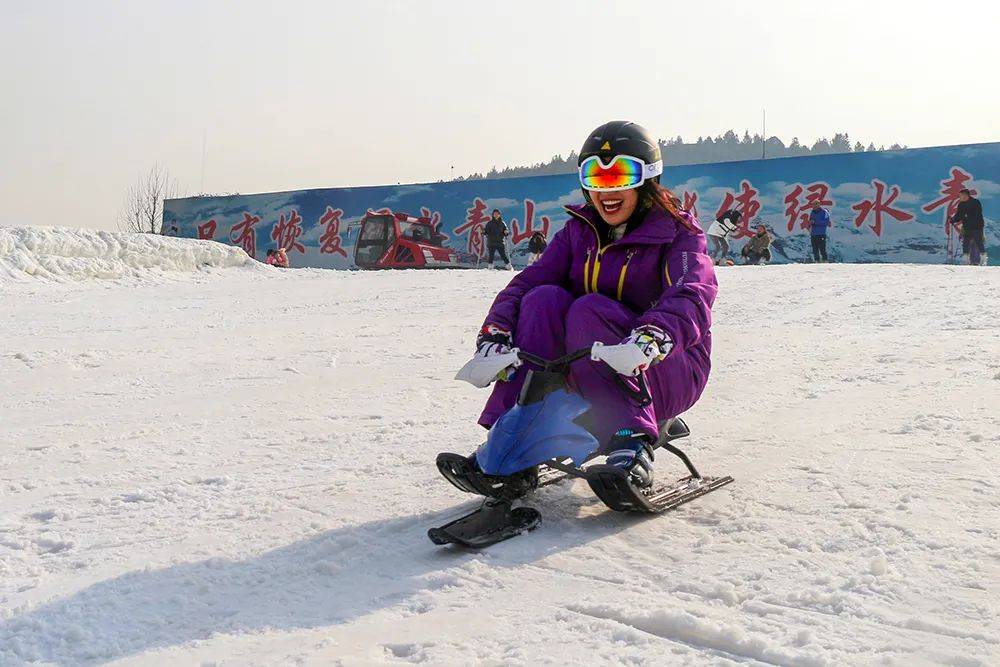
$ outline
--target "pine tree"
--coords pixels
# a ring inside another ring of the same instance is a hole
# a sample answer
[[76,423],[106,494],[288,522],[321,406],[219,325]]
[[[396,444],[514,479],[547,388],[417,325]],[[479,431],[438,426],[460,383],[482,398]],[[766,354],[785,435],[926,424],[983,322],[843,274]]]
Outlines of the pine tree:
[[829,141],[824,137],[816,140],[811,149],[811,153],[828,153],[831,151],[831,147]]
[[851,148],[848,133],[836,133],[830,144],[832,152],[840,153],[845,152],[850,152]]
[[[695,141],[686,144],[681,135],[671,138],[657,140],[666,165],[694,164],[746,159],[759,159],[763,154],[768,158],[819,154],[887,150],[883,147],[876,148],[875,143],[870,143],[867,148],[859,141],[855,141],[852,146],[848,133],[834,133],[832,141],[823,136],[811,146],[804,146],[796,136],[787,145],[776,136],[766,137],[745,130],[742,138],[731,129],[716,137],[699,135]],[[572,173],[576,170],[578,158],[577,150],[572,150],[565,159],[560,153],[553,156],[547,161],[499,168],[493,166],[485,175],[479,172],[465,176],[464,180],[501,177]],[[906,147],[894,142],[888,150],[898,150]]]

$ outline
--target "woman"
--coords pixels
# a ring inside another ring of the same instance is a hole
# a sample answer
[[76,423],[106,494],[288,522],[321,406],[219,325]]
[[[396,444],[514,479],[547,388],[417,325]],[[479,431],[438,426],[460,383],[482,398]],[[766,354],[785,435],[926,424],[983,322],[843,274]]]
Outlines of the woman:
[[[507,353],[513,346],[549,359],[597,342],[634,344],[644,361],[632,369],[619,369],[624,376],[643,369],[654,401],[643,408],[621,390],[615,371],[605,364],[585,359],[572,364],[568,384],[590,402],[594,434],[602,444],[609,463],[629,470],[635,483],[647,487],[652,481],[652,446],[657,436],[658,422],[676,416],[691,407],[701,395],[710,373],[711,309],[718,290],[713,264],[706,253],[706,239],[693,215],[678,208],[672,194],[658,183],[663,164],[658,143],[645,129],[631,122],[613,121],[594,130],[581,148],[578,162],[585,205],[565,207],[571,216],[539,260],[522,271],[497,295],[476,341],[478,357]],[[526,373],[503,370],[478,422],[488,428],[515,403]]]
[[502,219],[502,215],[499,209],[493,209],[490,220],[486,224],[483,231],[487,244],[490,269],[494,268],[494,256],[498,251],[504,264],[504,268],[508,269],[512,269],[506,249],[506,239],[509,235],[509,231],[506,224]]
[[729,250],[728,237],[738,231],[742,213],[737,210],[727,210],[718,217],[709,227],[707,234],[707,238],[710,244],[709,255],[715,261],[716,265],[724,265],[728,259]]

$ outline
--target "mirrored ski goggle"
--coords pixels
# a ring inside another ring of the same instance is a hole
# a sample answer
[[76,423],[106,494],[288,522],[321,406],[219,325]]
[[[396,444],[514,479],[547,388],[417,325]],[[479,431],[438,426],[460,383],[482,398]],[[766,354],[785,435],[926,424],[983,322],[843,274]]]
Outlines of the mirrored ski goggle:
[[618,155],[613,158],[610,163],[606,164],[597,156],[588,157],[581,164],[579,168],[580,181],[583,188],[590,191],[608,191],[630,189],[639,187],[648,178],[659,176],[662,172],[662,160],[649,164],[644,163],[640,158],[624,155]]

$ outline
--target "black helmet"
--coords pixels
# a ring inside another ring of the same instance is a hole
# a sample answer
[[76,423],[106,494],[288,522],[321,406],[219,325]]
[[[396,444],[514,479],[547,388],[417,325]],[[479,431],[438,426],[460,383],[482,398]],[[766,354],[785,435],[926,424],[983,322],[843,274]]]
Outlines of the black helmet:
[[[596,155],[606,162],[616,155],[627,155],[638,158],[647,164],[652,164],[661,160],[661,151],[657,140],[643,127],[630,121],[610,121],[592,131],[584,143],[579,153],[578,166],[587,158]],[[659,184],[659,175],[651,179]]]

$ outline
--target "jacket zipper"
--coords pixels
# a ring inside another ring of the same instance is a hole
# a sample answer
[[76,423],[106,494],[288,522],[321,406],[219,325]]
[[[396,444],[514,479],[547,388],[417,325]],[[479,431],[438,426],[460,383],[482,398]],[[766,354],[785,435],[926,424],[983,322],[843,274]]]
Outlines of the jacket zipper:
[[599,248],[598,252],[595,254],[594,267],[592,275],[592,293],[598,293],[598,278],[601,264],[600,263],[601,257],[607,246],[603,248]]
[[622,301],[622,295],[628,267],[631,260],[636,251],[634,249],[629,251],[624,264],[621,270],[618,282],[617,291],[617,300]]
[[[586,223],[595,234],[596,252],[593,248],[589,248],[585,258],[583,282],[584,286],[584,293],[597,292],[597,276],[600,265],[599,258],[604,249],[601,245],[600,235],[595,225],[588,219],[584,216],[578,214],[567,207],[567,212]],[[592,253],[594,256],[594,265],[593,276],[591,279],[590,268],[590,260]]]
[[[584,269],[584,285],[585,293],[598,292],[598,277],[600,269],[600,257],[611,244],[602,247],[600,235],[596,227],[590,220],[566,207],[567,212],[573,216],[583,221],[591,228],[595,235],[596,247],[596,253],[593,249],[589,249],[585,260]],[[594,256],[594,266],[592,276],[589,273],[590,257],[593,252]]]

